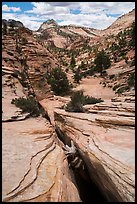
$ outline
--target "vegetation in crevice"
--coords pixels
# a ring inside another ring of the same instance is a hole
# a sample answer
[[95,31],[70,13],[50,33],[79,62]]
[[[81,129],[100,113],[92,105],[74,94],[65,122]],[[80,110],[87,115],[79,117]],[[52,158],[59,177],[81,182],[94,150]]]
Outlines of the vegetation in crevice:
[[104,101],[101,99],[99,99],[89,96],[86,95],[85,97],[82,90],[79,91],[77,91],[73,93],[71,97],[71,101],[66,105],[65,110],[69,112],[84,112],[85,110],[83,106],[87,104],[94,104],[99,103]]
[[131,87],[135,87],[135,72],[131,73],[128,77],[127,83],[129,88]]
[[18,98],[12,99],[11,104],[15,104],[15,106],[16,106],[22,110],[22,113],[31,113],[29,114],[33,117],[38,117],[40,115],[44,116],[45,112],[43,108],[41,107],[40,106],[38,102],[36,101],[34,97],[29,97],[27,98],[22,97]]

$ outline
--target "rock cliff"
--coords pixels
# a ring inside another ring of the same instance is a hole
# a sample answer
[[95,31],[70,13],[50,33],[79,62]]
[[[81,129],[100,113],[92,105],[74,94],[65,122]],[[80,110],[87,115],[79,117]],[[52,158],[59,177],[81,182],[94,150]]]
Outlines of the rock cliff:
[[9,67],[3,67],[2,86],[2,147],[2,198],[3,202],[48,202],[52,201],[56,202],[71,201],[75,201],[77,202],[81,201],[75,182],[69,170],[67,161],[64,159],[65,155],[57,138],[56,132],[51,125],[48,120],[40,116],[36,118],[30,117],[29,113],[22,113],[22,110],[11,103],[12,99],[22,97],[26,97],[24,90],[24,88],[21,84],[18,79],[11,75],[14,73],[14,69]]
[[[127,102],[126,98],[113,102],[103,102],[98,105],[87,105],[87,113],[69,113],[59,109],[55,109],[55,124],[60,130],[66,139],[64,142],[68,143],[69,140],[73,140],[75,145],[77,148],[88,169],[91,178],[99,187],[103,194],[109,202],[134,202],[135,198],[135,154],[134,150],[135,142],[135,106],[134,102]],[[124,102],[120,101],[124,99]]]

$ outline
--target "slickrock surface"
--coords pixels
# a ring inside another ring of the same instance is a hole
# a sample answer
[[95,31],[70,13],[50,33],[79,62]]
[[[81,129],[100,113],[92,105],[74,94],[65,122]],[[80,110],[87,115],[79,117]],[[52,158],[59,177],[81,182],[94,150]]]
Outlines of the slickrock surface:
[[22,114],[21,111],[22,113],[21,109],[16,107],[15,105],[11,104],[12,99],[20,97],[25,97],[25,94],[23,92],[23,88],[17,79],[13,77],[9,74],[7,74],[2,77],[2,121],[4,122],[8,121],[13,120],[25,119],[28,114]]
[[52,129],[50,125],[41,118],[30,118],[24,121],[5,123],[2,125],[3,135],[3,145],[2,143],[3,151],[3,163],[2,167],[3,171],[2,173],[3,177],[3,201],[17,202],[26,201],[34,202],[57,201],[80,201],[80,199],[76,188],[74,184],[72,183],[67,164],[66,160],[63,161],[64,157],[63,151],[55,142],[55,134]]
[[44,99],[40,101],[39,102],[46,111],[48,114],[50,118],[51,123],[54,127],[55,124],[54,117],[54,109],[56,108],[60,108],[70,101],[70,98],[69,97],[65,97],[55,96],[55,95],[51,97],[50,98]]
[[57,202],[62,201],[68,202],[75,201],[79,203],[80,199],[78,191],[70,174],[68,166],[66,159],[64,160],[65,155],[61,147],[58,142],[56,134],[53,128],[47,120],[41,117],[35,118],[26,118],[30,115],[28,113],[24,114],[21,113],[21,110],[11,103],[11,99],[19,97],[25,97],[25,94],[23,92],[23,88],[17,79],[11,76],[10,73],[6,73],[2,78],[2,122],[3,120],[2,127],[2,198],[3,202],[40,202],[53,201]]
[[[135,150],[134,152],[135,144],[135,106],[134,102],[121,102],[125,99],[119,97],[120,102],[116,102],[106,101],[99,104],[91,105],[86,106],[88,112],[84,113],[75,113],[65,112],[64,110],[58,109],[55,110],[55,124],[60,128],[63,133],[73,140],[80,153],[87,165],[91,178],[95,181],[109,201],[116,201],[135,202]],[[114,99],[111,101],[115,101]]]

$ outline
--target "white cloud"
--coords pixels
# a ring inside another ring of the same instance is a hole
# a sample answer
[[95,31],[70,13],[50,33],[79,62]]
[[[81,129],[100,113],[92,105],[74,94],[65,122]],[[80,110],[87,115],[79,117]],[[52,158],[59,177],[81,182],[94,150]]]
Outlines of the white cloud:
[[2,6],[2,11],[10,12],[11,11],[16,12],[21,11],[20,7],[8,7],[6,4]]
[[[10,19],[14,19],[14,20],[22,22],[24,26],[30,29],[31,30],[37,30],[40,26],[40,25],[43,23],[38,20],[40,20],[39,17],[33,16],[29,16],[24,14],[8,13],[3,13],[2,15],[2,19],[6,19],[6,20]],[[43,19],[42,19],[43,21],[45,20]]]
[[82,13],[94,13],[94,12],[98,13],[103,12],[107,14],[121,14],[121,15],[126,13],[133,9],[134,7],[135,9],[135,2],[87,2],[83,3],[85,2],[80,2],[79,4],[81,12]]
[[122,15],[127,13],[133,9],[135,8],[135,2],[115,2],[115,6],[113,7],[111,7],[108,9],[108,13],[113,14],[121,14]]
[[26,11],[26,13],[34,13],[40,15],[45,15],[49,14],[50,15],[64,13],[69,13],[69,9],[67,7],[59,6],[53,6],[48,3],[42,2],[37,3],[39,2],[32,2],[33,8],[34,9]]
[[89,27],[93,28],[104,29],[114,22],[117,19],[113,17],[108,17],[104,14],[98,15],[99,16],[92,14],[87,15],[85,14],[76,14],[78,15],[72,14],[68,14],[66,15],[60,16],[60,19],[65,20],[61,22],[60,21],[59,25],[65,25],[72,24],[76,25]]
[[[62,21],[58,24],[60,25],[64,25],[73,24],[81,26],[85,26],[98,29],[104,29],[111,25],[117,18],[119,16],[129,12],[130,11],[135,8],[135,2],[46,2],[31,2],[32,6],[32,9],[19,14],[15,13],[14,12],[14,16],[13,13],[5,13],[4,11],[16,11],[21,9],[19,8],[13,7],[9,7],[5,4],[6,5],[3,5],[3,17],[7,19],[8,19],[8,17],[21,21],[24,25],[30,29],[35,30],[37,30],[42,23],[43,22],[49,19],[59,20]],[[71,11],[77,9],[81,13],[75,14],[74,15]]]

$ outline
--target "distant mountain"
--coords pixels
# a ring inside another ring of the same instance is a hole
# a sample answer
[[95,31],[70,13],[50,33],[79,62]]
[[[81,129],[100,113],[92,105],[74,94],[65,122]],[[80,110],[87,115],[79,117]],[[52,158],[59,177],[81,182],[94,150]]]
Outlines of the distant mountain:
[[7,19],[2,19],[2,27],[4,24],[10,27],[24,27],[23,23],[19,21],[16,21],[12,19],[6,20]]
[[46,21],[40,26],[40,27],[38,30],[33,32],[35,36],[42,39],[43,40],[45,40],[45,43],[56,47],[63,48],[67,47],[70,43],[73,43],[76,39],[83,40],[83,38],[88,38],[98,36],[100,30],[88,28],[74,25],[70,25],[60,26],[55,20],[51,19]]
[[134,20],[135,22],[135,9],[134,9],[128,13],[121,16],[113,23],[108,28],[103,30],[102,34],[116,34],[122,30],[126,29],[126,28],[130,27],[133,22]]
[[135,15],[135,9],[132,10],[132,11],[127,14],[123,15],[116,20],[112,25],[107,28],[103,30],[96,29],[80,26],[72,25],[68,25],[60,26],[55,20],[51,19],[46,21],[42,24],[38,30],[33,32],[35,36],[39,37],[40,38],[44,41],[45,40],[46,45],[48,44],[53,46],[61,48],[65,48],[75,41],[77,38],[77,40],[90,39],[88,38],[92,39],[97,38],[101,36],[110,35],[112,34],[115,35],[122,30],[131,26],[132,22],[134,21]]
[[41,32],[46,29],[49,28],[58,26],[57,22],[55,20],[51,19],[50,19],[46,21],[42,23],[42,24],[38,30],[36,31]]

